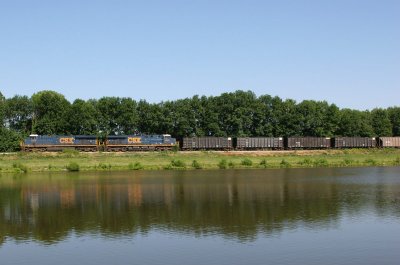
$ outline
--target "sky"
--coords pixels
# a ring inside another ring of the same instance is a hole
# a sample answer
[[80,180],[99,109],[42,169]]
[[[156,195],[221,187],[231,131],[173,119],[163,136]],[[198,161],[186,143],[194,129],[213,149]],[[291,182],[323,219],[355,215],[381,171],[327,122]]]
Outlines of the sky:
[[105,96],[131,97],[137,100],[144,99],[150,102],[158,102],[201,95],[209,96],[237,90],[252,90],[257,96],[267,94],[301,101],[305,99],[325,100],[342,108],[368,109],[400,105],[400,1],[341,0],[329,1],[320,0],[240,1],[195,1],[152,1],[106,1],[0,0],[0,90],[7,98],[17,94],[30,96],[41,90],[52,90],[62,93],[68,100],[98,98]]

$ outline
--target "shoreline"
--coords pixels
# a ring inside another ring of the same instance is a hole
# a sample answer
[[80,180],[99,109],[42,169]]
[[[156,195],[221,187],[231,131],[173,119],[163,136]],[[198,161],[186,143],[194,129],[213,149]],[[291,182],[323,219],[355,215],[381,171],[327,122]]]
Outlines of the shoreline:
[[183,151],[173,152],[169,151],[153,152],[104,152],[82,153],[72,150],[67,150],[60,152],[26,153],[21,152],[0,154],[0,173],[56,172],[79,171],[87,172],[94,171],[156,170],[190,170],[213,169],[243,169],[286,168],[357,167],[380,166],[400,166],[400,149],[329,149],[327,150],[305,150],[253,151]]

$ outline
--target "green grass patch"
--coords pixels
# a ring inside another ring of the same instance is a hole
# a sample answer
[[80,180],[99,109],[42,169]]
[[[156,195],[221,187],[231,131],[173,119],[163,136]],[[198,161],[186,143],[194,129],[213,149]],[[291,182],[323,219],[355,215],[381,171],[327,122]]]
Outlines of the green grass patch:
[[128,170],[188,169],[217,169],[240,168],[280,168],[297,167],[301,168],[314,167],[342,167],[365,166],[389,166],[400,165],[400,149],[390,149],[386,150],[376,149],[372,150],[366,149],[357,149],[355,150],[346,150],[346,154],[343,150],[314,151],[280,152],[216,152],[210,151],[188,152],[136,152],[114,153],[107,152],[85,153],[78,153],[74,150],[63,152],[19,153],[5,154],[0,155],[1,173],[27,172],[46,172],[65,171],[67,165],[71,162],[77,162],[80,166],[80,171]]
[[27,173],[28,171],[28,167],[18,162],[14,163],[13,162],[13,166],[12,164],[14,171],[14,172],[19,173]]
[[328,167],[329,165],[328,161],[326,161],[328,160],[324,158],[320,158],[315,160],[314,161],[313,163],[314,167]]

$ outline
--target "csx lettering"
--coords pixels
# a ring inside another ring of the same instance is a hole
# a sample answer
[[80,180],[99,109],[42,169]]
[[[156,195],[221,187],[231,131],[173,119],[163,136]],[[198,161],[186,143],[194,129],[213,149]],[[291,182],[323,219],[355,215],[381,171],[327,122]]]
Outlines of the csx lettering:
[[61,138],[59,139],[60,143],[67,144],[73,144],[74,142],[74,138]]
[[141,138],[135,137],[128,137],[128,143],[141,143]]

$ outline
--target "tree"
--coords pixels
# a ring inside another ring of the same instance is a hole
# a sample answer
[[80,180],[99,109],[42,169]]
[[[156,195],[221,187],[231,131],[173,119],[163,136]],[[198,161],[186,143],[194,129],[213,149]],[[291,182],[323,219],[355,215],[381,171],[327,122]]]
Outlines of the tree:
[[137,102],[130,98],[122,98],[119,103],[118,110],[118,116],[116,119],[117,124],[118,124],[120,129],[120,133],[127,134],[131,134],[138,133],[138,124],[139,118],[137,110]]
[[372,110],[371,115],[372,126],[375,134],[377,136],[392,136],[392,125],[389,118],[388,111],[380,108],[377,108]]
[[6,100],[2,93],[0,91],[0,127],[1,129],[4,125],[5,114],[6,104]]
[[6,100],[6,121],[8,124],[10,129],[14,130],[23,134],[28,134],[32,129],[33,106],[32,101],[29,97],[17,95],[13,97]]
[[138,125],[139,130],[141,133],[154,134],[163,133],[163,129],[162,131],[161,126],[162,113],[160,105],[156,104],[151,104],[147,102],[144,100],[140,100],[137,107],[138,114],[139,118]]
[[340,121],[339,126],[335,135],[340,136],[349,136],[349,137],[353,136],[370,137],[374,136],[374,131],[371,122],[370,112],[366,111],[353,110],[349,109],[342,109],[340,112]]
[[1,127],[0,130],[0,152],[11,152],[19,150],[20,146],[19,145],[20,141],[20,137],[16,131]]
[[32,94],[33,109],[34,107],[33,126],[33,132],[40,134],[65,134],[67,126],[66,121],[66,116],[69,110],[70,104],[63,95],[53,91],[41,91],[33,95]]
[[95,107],[90,100],[86,102],[80,99],[76,99],[68,110],[67,121],[67,131],[72,134],[77,135],[93,135],[91,134],[97,135],[98,131],[98,120],[96,119],[97,115]]
[[300,113],[298,112],[297,108],[296,101],[288,99],[284,101],[278,97],[274,97],[272,100],[272,118],[273,116],[272,122],[273,126],[274,136],[278,137],[283,136],[301,136],[303,132],[302,131],[301,123],[302,117]]
[[339,112],[338,108],[334,105],[330,105],[325,101],[321,101],[305,100],[297,105],[298,111],[301,116],[300,125],[302,129],[302,136],[317,136],[321,137],[326,136],[333,136],[337,128],[339,119]]
[[273,98],[269,95],[264,95],[259,97],[256,101],[254,110],[253,121],[252,131],[251,136],[273,136],[274,131],[273,116],[272,117],[273,109]]
[[392,108],[388,108],[388,112],[389,118],[391,122],[392,128],[392,132],[393,136],[400,136],[400,107],[390,107]]

